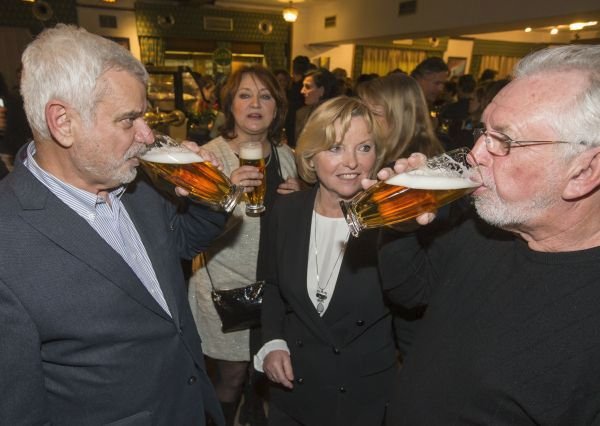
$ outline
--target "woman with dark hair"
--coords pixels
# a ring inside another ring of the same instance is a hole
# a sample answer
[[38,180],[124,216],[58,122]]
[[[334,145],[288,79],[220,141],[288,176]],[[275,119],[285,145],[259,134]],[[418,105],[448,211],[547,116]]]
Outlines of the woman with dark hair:
[[269,426],[358,426],[383,424],[389,394],[397,371],[397,362],[389,310],[385,305],[377,267],[377,230],[366,231],[357,238],[351,238],[340,205],[340,200],[348,200],[362,190],[361,181],[372,176],[382,162],[385,151],[369,108],[359,99],[342,96],[324,102],[311,115],[298,141],[296,156],[300,175],[315,187],[276,200],[268,230],[268,252],[270,260],[262,310],[263,346],[254,359],[255,369],[264,372],[272,384],[269,411]]
[[338,88],[337,81],[334,75],[326,69],[321,68],[307,72],[304,78],[301,93],[304,97],[305,106],[299,109],[296,113],[296,142],[300,134],[311,113],[323,102],[338,95],[337,90]]
[[[206,254],[206,264],[195,272],[190,280],[189,299],[202,341],[205,355],[216,360],[217,376],[214,384],[225,414],[228,425],[232,425],[247,372],[250,355],[249,330],[236,331],[227,333],[221,332],[221,323],[211,298],[211,288],[229,289],[242,287],[262,278],[263,268],[258,262],[262,241],[261,236],[274,201],[278,194],[285,194],[298,190],[299,186],[293,154],[290,148],[279,143],[286,111],[285,96],[273,74],[262,66],[254,65],[241,68],[232,74],[223,87],[221,99],[226,122],[221,127],[221,136],[207,143],[203,148],[213,152],[223,164],[225,173],[229,175],[234,184],[243,186],[248,193],[260,184],[260,179],[266,179],[265,213],[260,216],[250,216],[245,213],[245,202],[241,202],[232,213],[226,225],[224,233],[214,242]],[[247,141],[261,141],[266,165],[264,177],[255,166],[240,166],[238,156],[241,143]]]

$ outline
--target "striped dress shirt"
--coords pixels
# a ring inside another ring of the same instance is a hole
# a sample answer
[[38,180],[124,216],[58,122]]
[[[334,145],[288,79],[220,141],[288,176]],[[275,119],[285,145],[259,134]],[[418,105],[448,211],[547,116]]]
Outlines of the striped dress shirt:
[[120,198],[127,189],[124,185],[110,192],[95,194],[80,189],[61,181],[41,168],[34,159],[35,149],[35,144],[31,141],[27,149],[27,156],[24,162],[29,171],[59,199],[88,222],[91,227],[123,258],[153,297],[166,313],[171,315],[150,259],[138,233]]

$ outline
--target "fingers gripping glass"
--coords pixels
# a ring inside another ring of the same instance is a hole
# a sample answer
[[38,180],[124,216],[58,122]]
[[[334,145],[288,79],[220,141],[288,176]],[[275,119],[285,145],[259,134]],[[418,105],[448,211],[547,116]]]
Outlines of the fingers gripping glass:
[[528,141],[522,140],[514,140],[504,133],[492,130],[489,130],[484,127],[481,127],[473,129],[474,142],[483,136],[488,152],[497,156],[505,156],[509,154],[512,147],[521,147],[531,145],[551,144],[570,143],[582,145],[586,145],[586,142],[582,141],[576,143],[567,141],[548,141],[532,140]]

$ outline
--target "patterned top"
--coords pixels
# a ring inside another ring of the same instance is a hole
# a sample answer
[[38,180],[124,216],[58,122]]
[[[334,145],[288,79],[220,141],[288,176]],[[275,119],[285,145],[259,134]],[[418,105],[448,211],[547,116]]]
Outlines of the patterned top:
[[[229,289],[242,287],[256,281],[256,269],[259,247],[260,225],[260,217],[250,217],[245,214],[245,203],[243,200],[233,211],[222,234],[212,245],[207,254],[208,266],[215,289]],[[204,353],[211,358],[232,361],[250,361],[249,330],[225,333],[221,332],[221,321],[215,309],[211,296],[211,285],[205,268],[201,268],[190,278],[189,293],[189,300],[199,333],[202,339]],[[224,173],[228,176],[239,167],[239,160],[224,138],[218,137],[202,147],[214,153],[224,165]],[[277,146],[282,178],[297,177],[296,167],[293,152],[287,145]],[[267,192],[276,191],[276,188],[267,188]],[[266,161],[276,161],[273,156]]]

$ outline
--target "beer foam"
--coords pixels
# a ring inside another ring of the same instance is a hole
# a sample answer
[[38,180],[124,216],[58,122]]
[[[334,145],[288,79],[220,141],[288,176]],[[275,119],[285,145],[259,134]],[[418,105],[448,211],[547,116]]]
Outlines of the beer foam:
[[478,187],[481,184],[465,177],[449,176],[431,175],[423,174],[423,171],[416,170],[411,172],[403,173],[396,175],[385,181],[387,184],[406,187],[414,189],[447,190],[470,188]]
[[153,148],[140,157],[142,160],[156,163],[177,164],[186,164],[204,161],[202,157],[195,153],[184,148],[172,147],[163,148]]
[[240,147],[239,157],[248,160],[259,160],[263,158],[262,146],[249,147],[242,144]]

